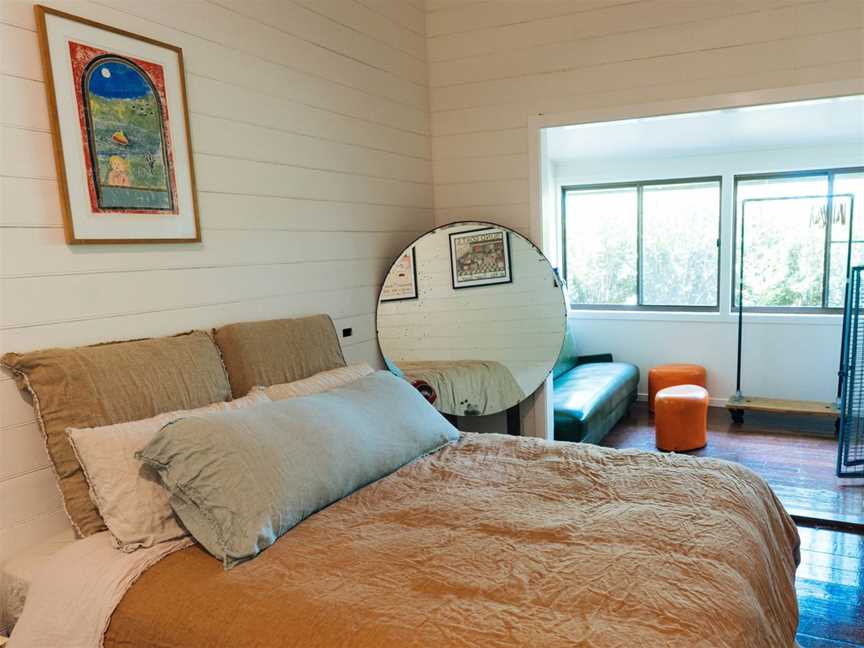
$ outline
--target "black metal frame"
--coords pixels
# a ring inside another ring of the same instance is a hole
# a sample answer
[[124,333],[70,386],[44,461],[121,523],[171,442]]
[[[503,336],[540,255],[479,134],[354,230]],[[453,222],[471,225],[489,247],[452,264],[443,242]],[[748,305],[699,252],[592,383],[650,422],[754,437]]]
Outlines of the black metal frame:
[[[850,437],[853,433],[856,441],[859,445],[864,438],[862,432],[861,404],[860,395],[857,400],[851,389],[855,386],[853,379],[862,377],[861,369],[856,364],[861,353],[858,347],[860,335],[859,328],[861,296],[861,278],[864,267],[857,266],[849,270],[850,281],[847,286],[846,308],[844,314],[841,371],[840,417],[838,431],[838,444],[835,474],[839,477],[864,477],[864,459],[859,455],[850,459]],[[853,322],[852,310],[856,311]]]
[[[575,185],[566,185],[561,187],[561,254],[562,272],[565,282],[568,276],[567,269],[566,197],[568,192],[578,191],[628,188],[637,190],[637,227],[636,238],[637,250],[636,305],[620,304],[586,304],[570,302],[570,307],[585,310],[597,310],[673,312],[718,312],[720,304],[721,251],[720,246],[722,229],[723,179],[721,175],[693,177]],[[717,219],[717,280],[715,302],[714,306],[643,304],[642,264],[643,258],[643,189],[647,186],[700,184],[717,182],[719,195]]]
[[[825,200],[827,208],[826,228],[828,232],[826,245],[831,245],[830,234],[830,227],[833,203],[836,198],[849,198],[850,206],[848,233],[846,244],[846,280],[844,286],[844,310],[848,309],[851,266],[852,235],[854,222],[854,195],[846,193],[832,194],[803,195],[795,196],[751,198],[742,201],[740,249],[735,248],[741,262],[738,267],[738,294],[742,296],[744,288],[745,219],[746,215],[746,203],[752,203],[817,199]],[[736,388],[734,399],[739,400],[743,398],[741,388],[742,358],[743,316],[744,311],[743,300],[739,300],[737,307],[737,349]],[[844,319],[844,335],[841,347],[841,354],[838,375],[838,402],[842,392],[845,373],[844,365],[845,359],[845,336],[846,324]],[[743,419],[741,410],[731,410],[734,423],[741,423]],[[822,304],[826,303],[826,289],[828,282],[823,278]],[[829,186],[833,186],[833,182],[829,182]]]
[[[737,174],[733,176],[732,258],[731,264],[732,280],[730,288],[731,295],[730,308],[732,312],[738,311],[736,279],[736,272],[739,256],[740,215],[738,213],[738,187],[740,182],[792,178],[827,177],[828,185],[825,196],[833,195],[834,176],[864,172],[864,165],[855,167],[841,167],[791,171],[744,174]],[[754,306],[744,307],[744,312],[753,313],[796,314],[843,314],[843,307],[827,307],[828,291],[828,284],[830,277],[830,262],[831,226],[830,219],[826,229],[824,246],[822,288],[822,305],[813,307],[801,306],[790,307]],[[803,198],[803,196],[790,196],[790,198]],[[850,232],[850,250],[852,241]]]

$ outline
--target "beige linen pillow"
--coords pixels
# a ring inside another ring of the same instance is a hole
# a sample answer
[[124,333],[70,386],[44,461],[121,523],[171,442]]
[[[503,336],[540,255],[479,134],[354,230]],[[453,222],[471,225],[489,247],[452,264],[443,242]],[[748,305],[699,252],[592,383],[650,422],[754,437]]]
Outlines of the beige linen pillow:
[[68,429],[67,434],[90,487],[90,495],[114,540],[116,547],[127,552],[184,536],[188,533],[178,523],[169,503],[169,497],[154,471],[135,458],[135,453],[140,450],[166,425],[183,418],[193,418],[224,411],[246,409],[271,401],[262,391],[233,401],[216,403],[192,410],[168,412],[147,419],[93,428]]
[[254,388],[249,394],[264,393],[270,400],[277,401],[320,393],[343,386],[372,374],[374,371],[369,365],[364,363],[320,372],[308,378],[291,382],[266,387],[260,386]]
[[319,372],[345,366],[345,361],[333,321],[328,315],[317,315],[301,318],[246,322],[230,324],[214,330],[214,339],[221,351],[233,395],[237,397],[247,394],[254,386],[261,385],[266,386],[290,382],[309,377]]
[[63,497],[65,510],[78,534],[85,537],[106,528],[89,496],[88,486],[66,435],[67,427],[88,428],[144,419],[165,412],[194,409],[231,398],[229,381],[218,349],[207,332],[193,331],[176,336],[99,344],[85,347],[48,349],[26,353],[7,353],[0,360],[0,364],[13,372],[20,389],[30,392],[52,465]]

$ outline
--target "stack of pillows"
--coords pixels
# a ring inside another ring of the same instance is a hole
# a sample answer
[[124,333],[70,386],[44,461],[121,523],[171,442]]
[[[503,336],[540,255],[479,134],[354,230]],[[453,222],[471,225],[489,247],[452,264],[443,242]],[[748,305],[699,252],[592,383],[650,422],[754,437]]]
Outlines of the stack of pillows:
[[410,462],[456,440],[460,434],[406,382],[386,372],[375,372],[366,364],[328,370],[299,381],[253,389],[244,397],[191,410],[163,413],[148,419],[90,428],[69,428],[66,433],[89,484],[90,495],[117,547],[125,552],[190,535],[228,568],[253,557],[309,515]]

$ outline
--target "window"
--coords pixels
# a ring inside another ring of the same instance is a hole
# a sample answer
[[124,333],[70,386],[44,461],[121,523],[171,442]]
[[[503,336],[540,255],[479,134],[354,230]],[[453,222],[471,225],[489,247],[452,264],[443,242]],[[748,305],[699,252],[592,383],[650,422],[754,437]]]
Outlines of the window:
[[641,182],[620,184],[564,187],[562,220],[564,273],[569,290],[571,305],[578,308],[628,308],[700,310],[718,310],[720,192],[721,179],[713,178]]
[[864,169],[839,169],[823,171],[735,176],[736,217],[735,273],[733,279],[733,307],[738,308],[742,225],[744,248],[744,308],[751,310],[839,311],[843,307],[849,255],[853,266],[864,263],[864,215],[861,211],[864,198]]

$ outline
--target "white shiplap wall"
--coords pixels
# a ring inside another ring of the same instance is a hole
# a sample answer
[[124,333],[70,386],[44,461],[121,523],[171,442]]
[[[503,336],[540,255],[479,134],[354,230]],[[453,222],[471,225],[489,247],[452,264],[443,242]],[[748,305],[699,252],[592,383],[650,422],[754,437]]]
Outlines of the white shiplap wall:
[[864,77],[864,4],[859,0],[465,0],[427,0],[427,23],[435,211],[436,225],[469,217],[497,221],[530,235],[528,121],[539,114],[562,113],[593,109]]
[[[184,50],[192,138],[203,236],[202,244],[69,247],[64,243],[43,82],[31,2],[0,0],[0,353],[170,333],[238,321],[326,312],[355,333],[344,341],[348,360],[378,362],[374,317],[378,287],[392,257],[433,222],[424,7],[421,0],[115,0],[47,2],[59,9],[180,46]],[[32,540],[63,528],[66,523],[31,407],[21,399],[7,373],[0,376],[0,559]]]

